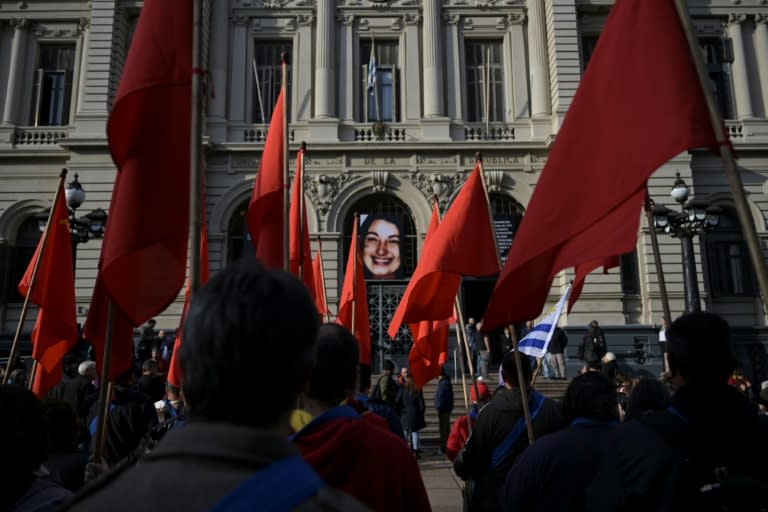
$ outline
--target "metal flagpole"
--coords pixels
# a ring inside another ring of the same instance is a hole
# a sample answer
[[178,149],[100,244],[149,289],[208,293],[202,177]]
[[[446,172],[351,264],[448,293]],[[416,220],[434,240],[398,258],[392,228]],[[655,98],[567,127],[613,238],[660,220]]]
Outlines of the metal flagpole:
[[104,447],[109,414],[109,407],[112,391],[112,385],[109,374],[113,339],[114,305],[110,298],[107,308],[107,321],[105,338],[104,355],[102,363],[102,371],[100,377],[101,381],[99,392],[99,419],[94,439],[94,452],[93,457],[95,462],[100,462]]
[[657,235],[654,228],[652,210],[653,202],[646,188],[646,198],[644,207],[650,235],[652,246],[654,261],[658,278],[664,318],[668,324],[672,321],[667,291],[660,253]]
[[[200,200],[201,182],[201,145],[202,123],[202,82],[203,78],[201,42],[202,8],[202,0],[193,0],[192,78],[191,85],[191,111],[190,156],[189,205],[190,269],[189,286],[190,298],[196,293],[200,284],[200,276],[201,212]],[[106,384],[106,379],[102,377]]]
[[281,55],[282,81],[281,85],[283,96],[283,156],[282,160],[283,166],[283,236],[283,270],[289,273],[289,201],[290,203],[289,191],[288,152],[289,154],[288,142],[288,126],[289,122],[288,117],[287,76],[288,54],[284,51]]
[[694,32],[687,8],[685,0],[675,0],[675,5],[699,79],[699,83],[704,96],[715,137],[720,145],[720,155],[723,161],[725,174],[732,192],[738,218],[741,225],[762,295],[764,310],[768,305],[768,270],[751,212],[749,208],[740,175],[736,167],[731,146],[727,142],[722,119],[718,111],[698,41]]
[[52,206],[49,212],[48,221],[42,236],[41,244],[41,249],[38,253],[30,278],[30,281],[22,308],[6,366],[5,373],[2,379],[2,384],[7,384],[10,375],[10,371],[18,352],[18,347],[22,330],[26,319],[33,290],[36,284],[36,279],[40,264],[47,244],[47,240],[51,229],[51,219],[56,209],[60,196],[59,191],[63,186],[67,172],[66,168],[61,170],[59,177],[59,181]]
[[319,261],[320,278],[322,286],[322,290],[323,304],[325,305],[327,322],[330,323],[331,321],[330,316],[330,312],[328,308],[326,287],[325,285],[324,268],[322,254],[322,244],[320,236],[318,234],[317,238]]
[[294,186],[299,187],[299,229],[298,246],[299,250],[298,275],[299,280],[303,280],[304,268],[305,247],[303,242],[304,240],[304,225],[305,205],[303,184],[304,166],[304,158],[306,151],[306,142],[302,142],[300,150],[297,155],[297,161],[299,172],[296,173]]
[[[512,341],[515,361],[517,369],[518,384],[521,394],[521,399],[527,430],[529,445],[535,441],[528,401],[528,391],[522,370],[522,362],[516,337],[512,328]],[[481,182],[483,186],[491,229],[495,248],[495,253],[498,260],[499,271],[502,268],[493,221],[493,217],[485,181],[482,160],[482,155],[478,152],[476,155],[477,162],[481,176]]]

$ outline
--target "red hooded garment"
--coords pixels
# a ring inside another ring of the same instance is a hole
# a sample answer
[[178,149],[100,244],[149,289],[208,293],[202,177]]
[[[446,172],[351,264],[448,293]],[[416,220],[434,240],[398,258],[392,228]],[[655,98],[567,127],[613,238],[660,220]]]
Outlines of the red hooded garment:
[[358,418],[342,418],[322,423],[296,437],[294,441],[301,451],[304,458],[318,473],[329,486],[345,492],[376,511],[393,510],[430,511],[431,507],[416,460],[403,440],[390,432],[385,422],[375,414],[366,413]]

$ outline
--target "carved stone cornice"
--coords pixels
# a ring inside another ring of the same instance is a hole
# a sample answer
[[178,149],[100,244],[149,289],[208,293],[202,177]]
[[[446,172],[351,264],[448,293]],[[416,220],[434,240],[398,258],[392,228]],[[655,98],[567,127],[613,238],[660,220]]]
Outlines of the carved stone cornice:
[[525,13],[520,12],[518,13],[511,13],[507,16],[507,20],[510,25],[521,25],[525,23],[527,19]]
[[338,23],[339,23],[346,26],[353,26],[355,21],[356,16],[349,14],[341,14],[343,15],[338,15],[336,19]]
[[763,24],[768,25],[768,14],[756,14],[755,17],[755,23],[758,24]]
[[91,22],[89,18],[81,17],[78,22],[78,32],[83,32],[89,28],[90,28]]
[[403,21],[405,25],[418,25],[421,21],[421,15],[416,13],[407,13],[403,15]]
[[232,23],[237,26],[247,26],[250,20],[250,17],[245,15],[235,15],[231,17],[231,19]]
[[304,187],[305,193],[312,199],[312,203],[321,217],[325,217],[331,205],[337,197],[339,192],[343,187],[352,182],[363,178],[359,175],[354,175],[350,173],[340,173],[335,175],[325,174],[316,175],[304,174]]
[[314,15],[312,14],[300,14],[296,16],[296,21],[299,26],[311,26],[314,22]]
[[378,193],[379,192],[386,192],[387,188],[387,184],[389,176],[389,171],[373,170],[371,173],[371,177],[373,184],[373,191]]
[[11,28],[15,31],[23,29],[29,26],[29,20],[26,18],[12,18],[9,22]]
[[504,178],[504,172],[499,170],[485,170],[484,172],[486,184],[489,192],[498,192],[502,190],[502,185]]
[[429,201],[436,196],[441,207],[446,206],[453,194],[466,180],[467,174],[459,172],[443,173],[422,172],[418,171],[414,173],[406,173],[399,176],[404,180],[409,181],[417,188],[421,191],[425,198]]
[[442,17],[443,23],[447,25],[457,25],[459,24],[461,20],[461,16],[456,14],[444,14]]
[[727,23],[729,26],[735,24],[740,24],[747,20],[747,15],[743,14],[729,14]]

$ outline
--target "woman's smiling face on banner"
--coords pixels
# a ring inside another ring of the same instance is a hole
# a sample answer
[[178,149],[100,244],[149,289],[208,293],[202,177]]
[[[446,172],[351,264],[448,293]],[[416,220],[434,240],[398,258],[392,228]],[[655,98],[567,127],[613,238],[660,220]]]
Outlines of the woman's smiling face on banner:
[[363,262],[375,279],[390,279],[394,277],[401,264],[400,249],[400,232],[397,225],[381,218],[372,222],[364,237],[362,256]]

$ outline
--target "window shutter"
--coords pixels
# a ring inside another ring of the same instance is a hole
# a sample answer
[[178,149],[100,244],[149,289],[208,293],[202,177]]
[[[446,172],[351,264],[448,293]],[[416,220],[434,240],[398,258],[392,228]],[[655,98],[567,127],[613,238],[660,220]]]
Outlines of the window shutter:
[[391,115],[392,122],[400,122],[400,102],[399,77],[399,68],[393,65],[392,70],[392,107],[393,111]]
[[68,69],[64,73],[64,89],[61,122],[61,126],[67,126],[71,124],[70,107],[72,102],[73,90],[73,71]]

